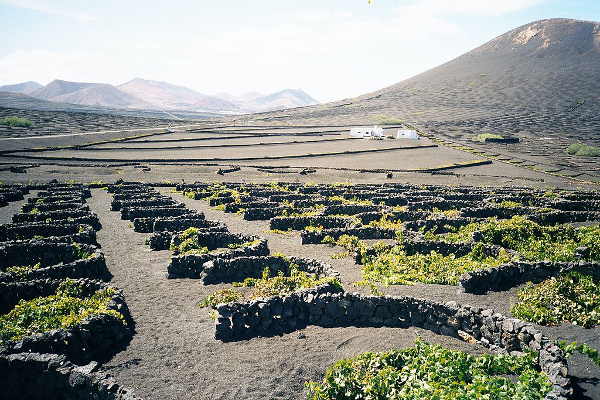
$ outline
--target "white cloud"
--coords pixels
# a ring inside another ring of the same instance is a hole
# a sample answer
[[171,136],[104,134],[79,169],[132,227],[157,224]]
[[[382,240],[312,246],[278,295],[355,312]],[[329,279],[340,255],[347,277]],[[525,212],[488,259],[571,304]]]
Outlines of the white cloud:
[[65,17],[76,20],[80,22],[90,22],[96,19],[93,15],[73,9],[73,8],[61,3],[61,0],[0,0],[0,2],[21,8],[28,9],[47,14]]

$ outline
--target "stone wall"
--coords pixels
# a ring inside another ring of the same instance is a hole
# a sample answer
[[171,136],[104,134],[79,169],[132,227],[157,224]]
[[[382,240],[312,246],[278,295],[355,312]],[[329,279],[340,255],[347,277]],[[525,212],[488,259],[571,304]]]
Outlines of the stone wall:
[[[147,239],[147,243],[152,250],[168,250],[174,237],[179,234],[184,230],[190,227],[189,224],[181,224],[185,227],[176,231],[154,231],[152,235]],[[213,221],[208,221],[204,221],[214,223],[214,225],[208,225],[208,227],[196,227],[201,234],[214,234],[227,233],[228,229],[224,224]],[[195,224],[199,226],[203,224]]]
[[20,240],[27,240],[32,239],[36,236],[43,236],[43,240],[58,243],[71,243],[75,242],[94,245],[97,244],[96,239],[96,232],[90,225],[84,225],[68,223],[32,223],[30,224],[4,224],[0,225],[0,242]]
[[59,222],[59,221],[72,223],[87,224],[92,226],[96,230],[101,230],[101,225],[97,215],[89,212],[89,210],[79,209],[77,210],[65,210],[46,212],[42,212],[34,214],[25,213],[21,213],[13,215],[12,219],[14,223],[37,222],[44,222],[48,220],[55,222]]
[[12,242],[0,243],[0,271],[8,267],[33,265],[39,262],[44,266],[52,265],[60,263],[69,263],[78,259],[78,254],[79,250],[92,254],[96,251],[96,247],[88,245],[78,245],[63,243],[51,243],[36,239],[35,240],[20,242]]
[[254,201],[252,202],[230,203],[225,205],[224,211],[227,213],[235,213],[242,209],[247,209],[274,208],[279,207],[279,203],[275,202],[261,201]]
[[13,189],[4,189],[0,191],[0,194],[2,197],[6,202],[10,202],[19,201],[24,199],[23,193],[21,190]]
[[53,279],[76,278],[84,278],[109,280],[113,277],[107,268],[104,255],[99,252],[95,252],[91,257],[70,262],[64,263],[60,263],[21,273],[0,272],[0,282],[11,282],[38,279]]
[[341,204],[337,205],[326,206],[323,210],[322,215],[338,215],[343,214],[352,215],[367,212],[377,212],[381,211],[381,206],[370,205],[352,204]]
[[348,235],[355,236],[360,239],[366,240],[367,239],[395,239],[395,230],[376,227],[361,227],[357,228],[326,229],[320,231],[302,231],[301,236],[302,244],[320,244],[326,236],[329,236],[336,240],[340,238],[343,235]]
[[22,212],[29,213],[35,209],[39,212],[44,212],[66,210],[78,210],[89,211],[89,207],[80,203],[76,202],[55,202],[53,203],[47,203],[49,204],[41,203],[40,204],[30,203],[24,204],[22,208]]
[[266,256],[270,254],[266,240],[262,239],[258,242],[250,246],[246,247],[228,250],[218,254],[193,254],[174,256],[172,257],[167,269],[167,278],[189,278],[198,279],[203,270],[204,264],[218,257],[222,259],[233,258],[248,256]]
[[600,263],[582,262],[555,262],[544,261],[540,262],[512,262],[499,267],[480,270],[471,272],[464,275],[460,278],[459,285],[462,290],[467,293],[484,294],[490,291],[504,291],[528,282],[539,283],[551,277],[555,277],[565,272],[574,270],[598,276],[600,273]]
[[289,230],[302,230],[307,226],[321,226],[326,229],[337,228],[348,228],[353,224],[353,220],[349,218],[332,217],[316,215],[318,216],[296,217],[276,217],[270,220],[270,228],[284,231]]
[[123,208],[131,208],[152,207],[169,206],[177,203],[172,199],[159,197],[154,197],[152,198],[135,199],[119,200],[113,200],[111,203],[111,211],[119,211]]
[[291,210],[291,207],[275,207],[271,208],[250,208],[245,210],[243,215],[243,219],[248,221],[263,220],[269,220],[281,214],[286,210]]
[[[81,204],[85,203],[85,199],[83,197],[72,194],[67,194],[65,195],[56,195],[43,197],[43,203],[45,204],[59,202],[72,202],[81,203]],[[27,202],[31,204],[38,202],[39,198],[27,198]]]
[[0,355],[0,387],[2,387],[2,399],[7,400],[90,400],[141,400],[133,391],[118,384],[114,379],[105,373],[97,372],[99,365],[95,361],[81,367],[71,363],[64,355],[32,353],[17,353],[19,354]]
[[298,270],[312,274],[315,274],[318,278],[329,277],[339,277],[339,273],[332,268],[331,265],[315,260],[294,257],[286,258],[274,256],[251,256],[249,257],[243,257],[224,259],[218,257],[205,263],[199,276],[204,285],[223,283],[240,282],[247,278],[260,278],[265,268],[269,268],[270,276],[274,276],[281,272],[285,275],[289,276],[292,264],[297,266]]
[[121,219],[133,221],[136,218],[147,218],[170,217],[190,214],[194,214],[194,212],[186,208],[184,204],[180,203],[173,206],[149,207],[121,208]]
[[600,212],[596,211],[552,211],[552,212],[532,214],[528,216],[529,219],[541,225],[553,225],[577,222],[594,221],[600,221]]

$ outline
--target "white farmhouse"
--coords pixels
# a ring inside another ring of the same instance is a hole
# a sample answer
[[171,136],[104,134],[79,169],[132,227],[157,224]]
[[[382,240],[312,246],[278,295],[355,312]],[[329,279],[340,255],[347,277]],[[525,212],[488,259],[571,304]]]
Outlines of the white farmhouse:
[[416,140],[421,139],[415,130],[405,129],[399,129],[396,135],[396,139],[411,139]]
[[371,127],[357,127],[351,128],[350,133],[350,137],[363,138],[384,138],[383,128],[376,126]]

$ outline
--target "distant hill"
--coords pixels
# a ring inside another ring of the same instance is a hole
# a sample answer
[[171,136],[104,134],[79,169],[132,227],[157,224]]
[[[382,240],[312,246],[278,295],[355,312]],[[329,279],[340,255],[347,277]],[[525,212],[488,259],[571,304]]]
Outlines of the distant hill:
[[150,108],[151,104],[141,99],[135,97],[123,92],[111,85],[99,83],[75,82],[60,80],[54,80],[47,85],[30,93],[35,98],[62,103],[119,108]]
[[313,98],[305,92],[299,89],[287,89],[265,96],[255,98],[249,102],[257,111],[277,110],[318,104],[318,101]]
[[0,86],[0,92],[8,92],[17,93],[28,94],[44,86],[34,81],[28,81],[16,84]]
[[272,94],[266,95],[256,92],[249,92],[237,97],[227,93],[219,93],[214,96],[225,99],[235,104],[241,110],[249,113],[271,111],[305,106],[317,104],[319,102],[305,92],[299,89],[286,89]]
[[115,108],[67,103],[63,103],[38,99],[25,94],[10,92],[4,92],[0,91],[0,107],[24,110],[32,110],[57,112],[80,113],[80,112],[105,115],[108,114],[121,116],[142,117],[157,118],[162,119],[167,118],[188,119],[190,120],[212,118],[223,116],[221,114],[211,113],[197,113],[189,111],[175,111],[167,113],[159,110],[151,110]]
[[[301,90],[288,89],[269,95],[264,95],[257,92],[250,92],[238,97],[224,93],[213,96],[200,93],[188,88],[164,82],[136,78],[128,82],[117,86],[101,83],[64,81],[56,79],[45,86],[32,82],[28,82],[0,87],[0,91],[27,94],[36,99],[44,100],[52,102],[119,109],[165,110],[198,113],[214,113],[237,114],[277,110],[316,104],[316,100]],[[20,99],[20,103],[25,103],[26,99]]]
[[223,99],[202,94],[188,88],[171,84],[164,82],[154,81],[137,78],[116,87],[120,90],[161,108],[176,110],[207,111],[234,111],[238,109],[237,105]]

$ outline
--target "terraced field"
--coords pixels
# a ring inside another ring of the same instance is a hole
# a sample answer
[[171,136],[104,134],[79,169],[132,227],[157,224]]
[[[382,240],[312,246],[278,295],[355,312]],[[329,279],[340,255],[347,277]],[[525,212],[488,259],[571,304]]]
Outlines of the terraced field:
[[[326,368],[337,360],[366,352],[414,346],[415,337],[475,356],[503,350],[514,355],[533,350],[532,366],[547,383],[538,398],[597,397],[598,367],[582,356],[567,358],[555,341],[561,339],[600,346],[597,324],[578,326],[566,321],[548,324],[516,319],[523,290],[571,274],[595,275],[600,257],[597,231],[600,218],[600,197],[596,192],[521,188],[482,188],[400,184],[202,183],[171,185],[120,181],[113,184],[83,185],[51,183],[13,187],[26,197],[0,209],[1,216],[0,235],[0,251],[4,253],[0,285],[4,285],[0,322],[3,344],[0,357],[1,381],[9,398],[53,398],[55,392],[75,398],[94,395],[112,399],[207,398],[304,398],[306,381],[319,382]],[[23,325],[18,332],[9,330],[11,318],[57,300],[87,310],[80,319],[62,323],[59,329]],[[518,245],[523,241],[539,241],[535,251]],[[53,371],[42,380],[35,379],[41,369]],[[75,376],[84,376],[84,385],[76,384]],[[520,242],[509,240],[518,233]],[[38,383],[23,385],[32,378]]]

